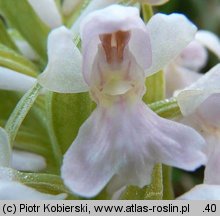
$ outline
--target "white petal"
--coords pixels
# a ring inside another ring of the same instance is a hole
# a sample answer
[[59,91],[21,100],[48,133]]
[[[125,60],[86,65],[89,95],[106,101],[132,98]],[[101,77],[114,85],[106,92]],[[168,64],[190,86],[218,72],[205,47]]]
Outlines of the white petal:
[[136,0],[139,2],[148,4],[153,5],[161,5],[166,3],[170,0]]
[[0,166],[7,167],[9,167],[11,162],[11,148],[8,135],[6,131],[2,128],[0,126],[0,150],[1,148],[0,153]]
[[66,198],[68,196],[65,194],[54,195],[43,193],[42,193],[32,188],[26,186],[18,182],[14,181],[8,181],[0,180],[0,199],[3,200],[46,200],[61,200]]
[[111,179],[114,176],[108,187],[109,187],[112,193],[128,184],[135,185],[142,187],[150,183],[153,165],[159,162],[189,170],[193,170],[206,162],[206,157],[201,151],[204,141],[193,129],[177,123],[161,118],[151,111],[143,102],[125,109],[123,102],[108,108],[98,107],[80,129],[77,137],[65,155],[61,173],[65,183],[74,193],[86,197],[91,197],[97,195]]
[[31,88],[34,84],[36,81],[36,79],[30,76],[26,75],[20,73],[7,68],[1,67],[0,68],[0,89],[7,90],[12,90],[25,92]]
[[33,172],[39,171],[45,168],[46,168],[46,163],[45,159],[41,156],[33,153],[17,150],[13,150],[12,155],[12,167],[17,170],[24,171],[35,171]]
[[16,179],[16,171],[10,168],[6,167],[0,166],[0,182],[1,180],[4,181],[11,181]]
[[121,0],[92,0],[94,1],[90,1],[89,5],[86,8],[74,23],[71,28],[71,29],[76,35],[79,34],[80,26],[80,24],[86,15],[87,15],[91,12],[108,6],[115,3],[119,2]]
[[216,93],[220,93],[220,64],[218,64],[203,76],[196,82],[191,85],[183,90],[178,92],[177,95],[177,100],[181,110],[182,114],[186,116],[194,112],[209,96]]
[[166,96],[168,97],[172,97],[174,92],[177,90],[182,89],[190,85],[201,77],[202,75],[195,71],[192,71],[182,67],[180,67],[174,62],[171,64],[170,64],[164,69],[166,81]]
[[184,15],[178,14],[165,15],[163,14],[155,14],[150,20],[147,25],[148,32],[150,33],[151,44],[152,48],[152,66],[146,70],[146,75],[150,75],[150,74],[158,71],[168,64],[171,60],[181,53],[182,49],[186,47],[188,43],[192,41],[196,32],[196,28]]
[[208,141],[208,144],[206,153],[208,156],[208,161],[205,167],[204,182],[206,184],[220,185],[220,137],[218,132],[218,136],[216,136],[213,134],[208,134],[209,137],[206,137]]
[[42,21],[50,27],[53,28],[55,28],[61,25],[62,25],[62,18],[56,5],[55,0],[28,0],[29,3],[40,18]]
[[62,7],[62,11],[65,16],[67,16],[78,6],[81,1],[82,0],[63,0]]
[[215,185],[201,184],[196,186],[188,192],[184,194],[177,198],[180,200],[220,200],[220,185]]
[[103,34],[113,33],[119,31],[131,31],[131,37],[128,43],[129,49],[132,54],[136,60],[137,64],[144,69],[148,68],[151,64],[151,52],[150,39],[144,23],[140,17],[138,8],[132,7],[126,7],[119,5],[113,5],[101,10],[96,11],[88,15],[83,21],[81,25],[81,34],[83,49],[83,57],[84,61],[83,68],[83,73],[88,83],[89,78],[89,74],[91,71],[93,66],[94,60],[98,50],[98,46],[101,42],[99,36]]
[[178,63],[183,67],[185,67],[194,71],[198,71],[203,68],[206,64],[208,59],[208,54],[206,49],[200,43],[195,40],[188,44],[188,46],[184,49],[183,50],[178,58]]
[[48,55],[49,61],[47,66],[44,71],[38,78],[39,83],[46,88],[52,91],[64,93],[74,93],[87,91],[88,88],[83,79],[81,70],[82,64],[82,57],[80,52],[74,43],[72,39],[72,33],[63,26],[52,31],[49,36],[48,41]]
[[35,60],[33,61],[39,60],[39,57],[32,47],[28,44],[29,43],[24,40],[15,38],[13,39],[20,52],[27,58],[31,60]]
[[217,94],[212,94],[197,108],[196,113],[198,116],[199,119],[199,116],[204,123],[205,124],[211,126],[214,128],[220,128],[220,118],[217,116],[220,116],[220,95],[219,93]]
[[220,59],[220,38],[219,40],[218,36],[211,32],[203,30],[199,30],[196,34],[195,39],[209,49]]

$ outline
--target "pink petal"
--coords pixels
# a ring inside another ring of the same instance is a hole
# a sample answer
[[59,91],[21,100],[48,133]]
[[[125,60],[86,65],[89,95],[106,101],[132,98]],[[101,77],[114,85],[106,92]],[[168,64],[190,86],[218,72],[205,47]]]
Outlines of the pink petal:
[[156,158],[156,161],[172,166],[187,170],[194,170],[206,162],[206,157],[202,151],[205,144],[204,139],[193,129],[187,126],[159,117],[153,112],[145,107],[145,116],[147,116],[146,121],[150,121],[150,125],[151,129],[147,131],[151,132],[153,146],[152,144],[154,158]]
[[209,137],[206,137],[208,141],[208,145],[206,151],[206,153],[208,157],[208,161],[205,168],[204,183],[207,184],[220,185],[220,137],[218,133],[216,135],[214,134],[209,134]]
[[168,65],[164,70],[166,79],[166,96],[168,97],[172,97],[174,92],[177,90],[183,89],[199,79],[202,75],[195,71],[192,71],[183,67],[179,67],[174,61],[173,63]]
[[181,53],[178,60],[179,60],[179,64],[183,67],[196,71],[198,71],[203,68],[206,64],[208,59],[208,54],[206,49],[200,43],[195,40],[188,44],[188,45]]
[[103,109],[97,108],[87,120],[81,127],[77,137],[64,156],[63,166],[61,172],[65,184],[75,193],[82,196],[86,197],[90,197],[94,196],[100,192],[112,177],[114,175],[120,164],[120,160],[118,160],[121,156],[122,146],[111,143],[112,139],[111,138],[112,134],[110,120]]
[[77,137],[65,155],[61,173],[65,183],[73,192],[81,196],[90,197],[97,195],[112,178],[109,187],[113,192],[126,185],[130,184],[142,187],[150,182],[152,169],[154,164],[160,162],[188,170],[192,170],[205,163],[206,159],[205,155],[201,151],[204,141],[193,129],[175,122],[161,118],[154,113],[142,102],[132,106],[125,106],[122,100],[121,103],[105,108],[98,106],[89,118],[80,129]]
[[220,93],[215,93],[217,94],[213,94],[210,96],[197,108],[196,112],[199,117],[200,117],[204,124],[210,125],[211,126],[215,128],[219,128],[220,126],[220,117],[219,119],[220,113]]

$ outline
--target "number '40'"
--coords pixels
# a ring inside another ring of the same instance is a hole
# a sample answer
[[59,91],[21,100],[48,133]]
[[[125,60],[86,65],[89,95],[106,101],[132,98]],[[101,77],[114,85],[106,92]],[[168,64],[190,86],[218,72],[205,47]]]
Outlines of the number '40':
[[205,208],[205,211],[210,212],[216,212],[216,204],[207,204]]

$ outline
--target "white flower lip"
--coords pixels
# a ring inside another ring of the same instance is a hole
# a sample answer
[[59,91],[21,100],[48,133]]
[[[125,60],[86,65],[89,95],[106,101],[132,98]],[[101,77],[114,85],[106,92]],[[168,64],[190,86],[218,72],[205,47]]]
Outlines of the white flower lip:
[[[122,187],[128,185],[136,185],[140,187],[150,183],[151,174],[154,164],[158,163],[162,163],[188,170],[193,170],[206,162],[206,158],[201,149],[205,144],[203,139],[191,128],[159,117],[154,113],[142,102],[130,110],[121,110],[120,106],[115,106],[109,109],[105,109],[98,107],[81,127],[77,137],[64,156],[64,159],[61,174],[65,184],[76,194],[89,198],[98,194],[108,182],[112,190],[116,191]],[[115,176],[112,183],[111,179]]]

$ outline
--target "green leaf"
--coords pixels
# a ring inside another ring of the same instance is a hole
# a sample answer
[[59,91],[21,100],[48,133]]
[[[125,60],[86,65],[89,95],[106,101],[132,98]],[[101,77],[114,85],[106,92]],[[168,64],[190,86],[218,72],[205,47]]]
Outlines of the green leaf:
[[3,127],[6,121],[10,115],[16,105],[16,104],[21,96],[15,92],[11,91],[6,91],[0,90],[0,118],[1,122],[0,126],[2,126]]
[[15,140],[14,147],[18,149],[38,154],[44,157],[46,161],[47,165],[46,169],[42,171],[47,173],[58,174],[61,167],[57,165],[55,156],[54,156],[48,131],[46,119],[46,111],[42,110],[39,108],[37,103],[35,103],[35,104],[27,115],[19,129],[18,133]]
[[47,59],[46,45],[47,41],[47,36],[50,30],[40,19],[36,14],[32,8],[28,3],[27,0],[21,0],[17,1],[13,0],[0,0],[0,11],[12,27],[16,28],[21,34],[30,44],[36,51],[43,60],[45,63]]
[[59,176],[55,175],[39,173],[27,173],[17,172],[16,177],[17,179],[28,186],[33,187],[47,193],[69,193],[68,189],[65,187],[62,180]]
[[51,93],[48,102],[48,121],[53,131],[60,149],[61,153],[64,154],[75,138],[82,123],[87,119],[90,114],[92,110],[92,102],[88,93],[71,94],[67,94]]
[[39,69],[30,61],[18,53],[1,44],[0,45],[0,66],[6,67],[10,69],[14,70],[21,73],[35,77],[37,76]]
[[4,172],[5,172],[12,177],[12,180],[21,182],[22,183],[30,187],[32,187],[40,191],[41,192],[52,194],[66,193],[72,196],[71,197],[71,198],[75,198],[70,194],[69,190],[64,186],[62,179],[59,176],[55,175],[40,173],[26,173],[14,170],[15,169],[8,168],[4,168]]
[[18,51],[17,47],[16,46],[8,33],[1,19],[0,20],[0,43],[1,43],[17,51]]
[[152,182],[150,185],[143,187],[145,188],[140,188],[135,186],[131,186],[127,187],[126,191],[122,194],[120,198],[124,200],[159,200],[163,198],[163,194],[162,171],[162,166],[163,165],[159,164],[155,166],[152,175]]
[[5,126],[5,128],[8,134],[9,134],[10,140],[11,145],[13,145],[13,142],[17,134],[18,130],[21,125],[23,121],[30,109],[33,105],[36,99],[39,94],[42,87],[37,83],[21,98],[14,110],[10,116]]
[[[14,144],[14,148],[38,154],[42,156],[46,159],[47,167],[43,172],[56,174],[59,173],[59,168],[55,162],[55,158],[52,151],[50,139],[48,133],[46,118],[46,109],[45,111],[43,96],[40,95],[36,101],[35,104],[28,113],[24,119],[22,123],[16,136]],[[0,91],[0,126],[4,126],[13,110],[16,105],[21,97],[21,95],[15,92],[7,91]]]

